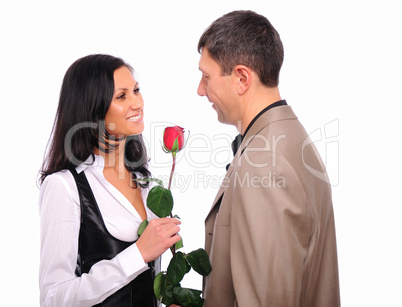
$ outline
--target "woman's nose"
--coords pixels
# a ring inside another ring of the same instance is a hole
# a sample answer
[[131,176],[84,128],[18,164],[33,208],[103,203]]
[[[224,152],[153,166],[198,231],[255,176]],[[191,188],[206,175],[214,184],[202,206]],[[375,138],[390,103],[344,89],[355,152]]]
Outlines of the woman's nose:
[[143,99],[141,95],[133,95],[133,96],[130,103],[130,108],[134,109],[143,108],[144,104],[144,103]]

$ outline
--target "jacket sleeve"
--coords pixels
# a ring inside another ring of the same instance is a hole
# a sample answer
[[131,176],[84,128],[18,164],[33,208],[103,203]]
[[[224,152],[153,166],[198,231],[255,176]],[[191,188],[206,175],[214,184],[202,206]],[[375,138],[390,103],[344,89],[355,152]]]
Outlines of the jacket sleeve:
[[302,185],[295,171],[285,158],[278,156],[273,157],[271,153],[267,153],[263,156],[257,152],[246,152],[243,160],[248,159],[247,167],[240,167],[232,179],[233,204],[232,209],[231,224],[230,261],[237,306],[285,306],[294,307],[299,306],[300,291],[302,286],[304,260],[306,257],[309,239],[312,228],[311,218],[306,203],[306,199]]

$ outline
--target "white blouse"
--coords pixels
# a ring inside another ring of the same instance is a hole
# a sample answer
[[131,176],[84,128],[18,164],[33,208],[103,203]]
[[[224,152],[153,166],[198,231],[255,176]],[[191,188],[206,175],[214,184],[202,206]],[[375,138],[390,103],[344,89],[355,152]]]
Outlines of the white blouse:
[[[124,286],[148,268],[135,243],[130,246],[110,260],[103,260],[93,265],[88,274],[83,274],[80,278],[75,275],[78,251],[78,241],[80,226],[80,201],[75,181],[70,171],[61,171],[46,177],[41,187],[39,203],[40,213],[40,232],[41,244],[39,277],[41,306],[92,306],[100,302]],[[134,241],[138,238],[137,233],[138,227],[142,221],[140,216],[130,202],[111,184],[106,180],[103,174],[104,162],[103,158],[95,155],[95,160],[89,159],[76,168],[77,173],[84,171],[93,192],[108,231],[116,238],[125,241]],[[148,220],[158,218],[145,206]],[[143,188],[142,193],[145,204],[148,191]]]

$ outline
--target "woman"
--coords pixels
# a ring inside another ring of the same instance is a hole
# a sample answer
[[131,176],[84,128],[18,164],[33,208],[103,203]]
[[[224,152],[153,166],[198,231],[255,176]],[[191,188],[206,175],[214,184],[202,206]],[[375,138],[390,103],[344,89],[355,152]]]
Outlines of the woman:
[[[158,218],[144,205],[147,184],[136,179],[149,177],[146,154],[141,135],[144,128],[144,105],[138,82],[134,79],[132,68],[122,60],[108,55],[89,55],[78,60],[69,68],[64,78],[49,151],[41,172],[40,210],[41,222],[40,293],[41,306],[92,306],[98,304],[102,306],[157,306],[152,289],[153,277],[157,271],[158,257],[171,246],[180,240],[178,219]],[[137,235],[138,227],[145,218],[151,221],[139,239]]]

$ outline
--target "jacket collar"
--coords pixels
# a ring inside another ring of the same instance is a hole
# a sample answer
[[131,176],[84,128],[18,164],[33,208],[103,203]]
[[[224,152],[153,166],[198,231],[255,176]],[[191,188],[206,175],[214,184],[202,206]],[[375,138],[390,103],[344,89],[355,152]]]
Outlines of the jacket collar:
[[229,184],[229,181],[234,169],[243,153],[255,137],[257,135],[261,132],[262,129],[275,122],[294,119],[297,119],[297,117],[294,113],[291,107],[286,105],[273,108],[262,114],[254,123],[250,128],[242,142],[228,169],[226,174],[222,182],[219,190],[214,200],[212,208],[214,208],[217,204],[222,195],[225,191]]

